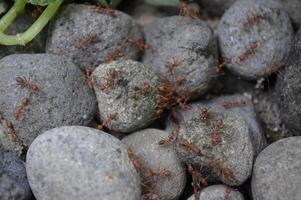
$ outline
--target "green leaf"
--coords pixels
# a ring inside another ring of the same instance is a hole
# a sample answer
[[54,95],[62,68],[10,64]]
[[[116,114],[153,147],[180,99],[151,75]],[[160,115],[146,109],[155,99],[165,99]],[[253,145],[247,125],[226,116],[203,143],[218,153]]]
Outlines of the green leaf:
[[49,5],[49,4],[54,2],[58,0],[27,0],[28,3],[36,5],[44,6]]

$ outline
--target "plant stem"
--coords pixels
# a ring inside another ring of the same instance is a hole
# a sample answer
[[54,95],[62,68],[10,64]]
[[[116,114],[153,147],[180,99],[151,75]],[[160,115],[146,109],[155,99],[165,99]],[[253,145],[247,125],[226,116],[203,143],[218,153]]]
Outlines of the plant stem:
[[26,0],[16,0],[14,4],[10,10],[1,18],[0,23],[0,32],[2,32],[6,30],[9,26],[15,19],[15,18],[23,12],[25,8],[26,2]]
[[29,28],[23,33],[18,34],[14,35],[7,35],[1,32],[0,33],[0,44],[5,45],[25,45],[38,35],[41,31],[48,23],[55,14],[60,6],[62,4],[63,0],[58,0],[48,5],[47,7],[38,19],[32,24],[30,28]]

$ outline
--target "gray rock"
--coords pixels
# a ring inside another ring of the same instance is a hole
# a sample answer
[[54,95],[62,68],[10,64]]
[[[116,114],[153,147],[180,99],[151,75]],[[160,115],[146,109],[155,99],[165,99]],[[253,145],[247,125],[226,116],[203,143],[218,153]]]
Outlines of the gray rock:
[[[38,34],[34,39],[25,46],[17,45],[13,46],[9,46],[1,45],[0,48],[0,58],[2,58],[6,56],[11,54],[22,53],[41,53],[45,52],[46,41],[47,33],[47,26],[43,31]],[[36,20],[28,14],[25,13],[25,14],[17,18],[5,32],[6,34],[11,35],[15,35],[23,32]]]
[[289,53],[293,32],[292,25],[288,16],[283,10],[279,8],[278,4],[269,1],[255,0],[242,0],[235,3],[231,7],[223,16],[219,25],[218,30],[219,45],[221,49],[222,56],[229,59],[232,59],[232,63],[227,65],[228,69],[237,74],[247,79],[256,79],[260,77],[267,76],[278,69],[284,64],[284,59]]
[[[143,168],[140,172],[142,178],[142,182],[149,187],[144,188],[144,193],[152,193],[158,195],[161,199],[172,200],[178,199],[185,187],[186,181],[186,174],[185,170],[177,156],[174,146],[163,146],[159,145],[159,141],[164,138],[169,137],[167,132],[155,129],[147,129],[140,131],[136,132],[126,137],[122,140],[133,152],[137,157],[143,164]],[[156,173],[161,173],[160,176],[148,177],[148,170],[151,170]],[[171,172],[170,176],[165,176],[161,174],[165,172]]]
[[[28,147],[32,141],[41,133],[46,130],[59,126],[66,125],[84,125],[89,123],[94,115],[96,108],[96,100],[92,91],[88,87],[83,74],[78,67],[62,58],[58,56],[49,54],[15,54],[3,58],[0,62],[0,110],[7,121],[11,121],[14,127],[18,139],[24,142]],[[24,77],[31,85],[34,84],[39,88],[39,92],[33,92],[28,88],[23,88],[15,82],[17,77]],[[19,110],[21,103],[26,98],[29,100],[28,105]],[[17,119],[14,113],[21,110],[21,114]]]
[[250,128],[243,117],[232,111],[218,111],[218,109],[210,109],[209,112],[208,118],[204,120],[200,114],[203,107],[197,104],[191,104],[191,109],[186,111],[178,112],[177,116],[180,120],[176,149],[181,160],[186,163],[190,163],[200,167],[200,170],[209,175],[213,181],[219,180],[228,185],[234,186],[241,185],[251,174],[254,154],[254,150],[250,135]]
[[116,138],[104,132],[92,128],[76,126],[66,126],[47,131],[36,139],[31,145],[27,154],[26,169],[29,182],[33,192],[37,200],[51,200],[55,199],[76,200],[84,199],[95,200],[100,198],[110,200],[139,200],[141,194],[139,176],[136,171],[128,156],[126,146]]
[[0,148],[1,148],[14,154],[19,157],[22,155],[23,151],[23,145],[18,142],[13,142],[13,141],[10,134],[8,129],[6,128],[0,123]]
[[256,159],[255,164],[253,169],[252,182],[252,192],[254,200],[286,199],[287,200],[299,200],[301,195],[301,137],[299,136],[297,137],[291,137],[284,139],[282,139],[272,144],[262,151]]
[[215,109],[217,109],[222,112],[226,110],[228,110],[232,111],[236,113],[240,116],[244,118],[250,129],[250,137],[253,144],[255,155],[255,156],[259,154],[261,150],[265,148],[267,144],[267,142],[260,124],[257,119],[257,118],[251,98],[251,96],[246,96],[237,94],[237,95],[222,96],[218,98],[213,99],[212,101],[208,102],[209,106],[208,108],[212,107]]
[[[227,186],[223,185],[214,185],[207,187],[200,192],[200,196],[199,200],[244,200],[244,198],[242,194],[237,190],[235,190]],[[194,195],[187,199],[188,200],[195,200]]]
[[217,16],[222,16],[227,9],[231,7],[231,5],[237,0],[201,0],[201,2],[203,6],[210,15]]
[[298,27],[300,26],[301,22],[301,12],[300,14],[301,6],[301,1],[299,0],[277,0],[281,2],[281,5],[284,10],[287,11],[288,14],[292,20],[294,24]]
[[301,50],[300,46],[301,40],[301,29],[297,35],[291,52],[286,66],[284,70],[284,74],[282,78],[278,80],[276,87],[277,91],[277,98],[282,120],[290,131],[295,135],[301,135],[301,86],[300,88],[301,82],[301,55],[300,57]]
[[132,132],[147,126],[154,120],[159,117],[156,112],[157,102],[159,98],[158,94],[159,90],[158,90],[160,83],[159,77],[153,72],[151,68],[138,62],[130,60],[124,61],[117,61],[107,64],[103,64],[96,68],[92,75],[93,83],[94,81],[94,89],[97,97],[99,110],[100,114],[100,118],[104,121],[115,115],[114,119],[108,124],[108,129],[124,133],[127,132]]
[[138,47],[128,43],[128,39],[141,40],[143,36],[142,31],[131,17],[119,11],[115,11],[115,17],[93,11],[91,5],[75,4],[69,4],[62,8],[50,26],[49,38],[47,39],[46,52],[63,55],[69,58],[82,69],[89,68],[93,69],[102,63],[106,62],[110,54],[119,51],[124,54],[124,59],[137,59],[140,51]]
[[3,200],[9,200],[13,199],[24,200],[30,199],[32,196],[31,190],[27,179],[25,165],[23,161],[22,161],[17,157],[12,154],[1,149],[0,150],[0,199]]
[[[217,44],[212,29],[204,22],[200,20],[194,20],[188,17],[176,16],[157,19],[151,24],[145,27],[145,34],[146,42],[150,45],[150,49],[146,49],[143,59],[144,63],[152,67],[158,74],[166,76],[175,82],[180,78],[185,78],[186,81],[184,87],[189,91],[194,92],[194,97],[200,96],[206,92],[212,84],[215,76],[215,71],[217,63]],[[178,60],[178,64],[172,72],[168,69],[168,65],[176,64]]]

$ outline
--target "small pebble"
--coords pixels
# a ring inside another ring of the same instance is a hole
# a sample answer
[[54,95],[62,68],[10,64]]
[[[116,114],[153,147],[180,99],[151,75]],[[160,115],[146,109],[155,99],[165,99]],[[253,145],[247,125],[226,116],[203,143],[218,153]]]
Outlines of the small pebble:
[[209,89],[217,75],[216,72],[218,52],[217,49],[217,42],[212,30],[205,22],[198,19],[192,19],[188,17],[176,16],[159,18],[149,25],[145,26],[145,35],[146,43],[150,45],[150,48],[146,50],[142,61],[147,65],[152,66],[156,73],[169,79],[180,89],[181,88],[187,92],[191,92],[194,97],[197,97],[203,94]]
[[142,31],[133,19],[129,16],[117,10],[99,10],[91,5],[77,4],[69,4],[62,8],[50,25],[50,31],[47,42],[46,48],[46,52],[62,55],[69,58],[82,69],[95,69],[99,64],[119,59],[137,59],[143,48],[134,44],[129,42],[129,39],[136,41],[141,41],[143,36]]
[[291,137],[284,139],[282,139],[270,145],[260,153],[255,162],[253,170],[252,181],[251,180],[253,199],[256,200],[267,200],[276,199],[295,200],[299,200],[301,196],[301,139],[300,135],[295,137]]
[[[186,172],[180,161],[177,156],[175,149],[173,145],[169,146],[163,146],[159,145],[160,141],[168,136],[167,132],[155,129],[147,129],[130,134],[122,140],[133,152],[137,158],[142,164],[143,168],[139,170],[142,177],[142,184],[146,186],[143,191],[145,194],[150,193],[158,195],[161,199],[170,200],[174,200],[179,198],[181,194],[185,187],[186,181]],[[152,172],[156,173],[158,174],[153,174]]]
[[98,102],[98,106],[100,114],[100,117],[106,128],[115,131],[124,133],[136,131],[146,126],[159,117],[156,111],[159,92],[160,79],[152,70],[149,66],[132,60],[127,60],[125,61],[115,61],[111,63],[98,66],[93,73],[92,76],[94,88]]
[[141,191],[140,190],[140,178],[128,156],[126,146],[116,138],[104,132],[92,128],[77,126],[65,126],[47,131],[38,137],[32,144],[29,149],[27,154],[26,167],[28,179],[33,192],[37,200],[62,200],[81,200],[85,199],[94,200],[104,199],[109,200],[140,200]]
[[247,79],[256,79],[269,76],[283,68],[286,56],[288,55],[293,35],[293,28],[290,20],[286,12],[279,8],[278,4],[272,1],[255,0],[243,0],[235,2],[223,16],[220,22],[218,29],[219,46],[220,46],[222,57],[225,59],[231,59],[231,63],[227,64],[227,68],[234,73]]

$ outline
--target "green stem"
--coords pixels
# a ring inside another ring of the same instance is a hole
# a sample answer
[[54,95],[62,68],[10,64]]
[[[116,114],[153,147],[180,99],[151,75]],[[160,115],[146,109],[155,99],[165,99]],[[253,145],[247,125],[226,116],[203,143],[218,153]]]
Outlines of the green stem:
[[1,18],[0,23],[0,32],[1,32],[5,31],[10,24],[14,21],[16,17],[22,13],[24,11],[26,3],[26,0],[16,0],[14,4],[10,10]]
[[23,33],[18,34],[14,35],[7,35],[1,32],[0,33],[0,44],[5,45],[25,45],[38,35],[41,31],[48,23],[55,14],[60,6],[62,4],[63,0],[58,0],[48,5],[47,7],[38,19],[32,24],[30,28],[29,28]]

